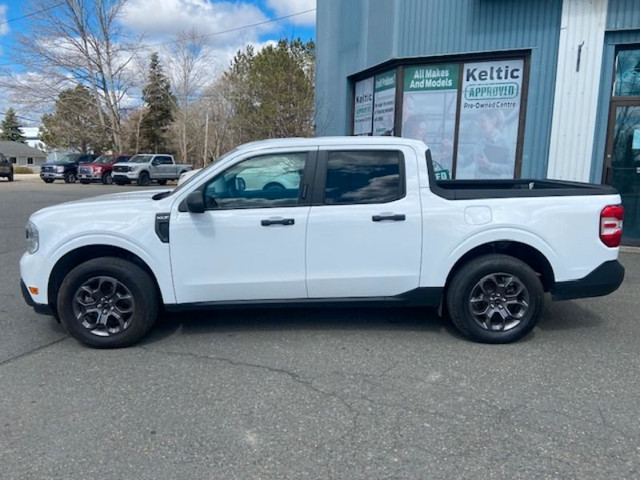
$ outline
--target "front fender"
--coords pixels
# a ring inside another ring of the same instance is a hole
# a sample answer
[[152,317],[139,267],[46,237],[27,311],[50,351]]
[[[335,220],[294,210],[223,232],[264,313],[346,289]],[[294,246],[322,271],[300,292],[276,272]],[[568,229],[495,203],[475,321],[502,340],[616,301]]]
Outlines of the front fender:
[[157,241],[157,239],[148,239],[144,237],[140,239],[135,239],[109,231],[109,234],[88,234],[78,236],[57,245],[51,250],[48,256],[49,261],[47,279],[57,262],[67,254],[82,247],[101,246],[111,246],[126,250],[140,258],[149,268],[155,277],[161,292],[163,301],[167,303],[176,303],[172,279],[170,261],[170,254],[168,245]]

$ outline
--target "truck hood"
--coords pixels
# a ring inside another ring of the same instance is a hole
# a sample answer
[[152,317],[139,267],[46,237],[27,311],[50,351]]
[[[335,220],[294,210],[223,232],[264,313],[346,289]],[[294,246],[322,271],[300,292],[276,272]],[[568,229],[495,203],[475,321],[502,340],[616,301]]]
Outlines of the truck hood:
[[67,202],[53,206],[47,207],[38,211],[32,215],[31,219],[36,223],[50,219],[59,222],[62,218],[67,219],[78,217],[85,217],[89,214],[97,217],[104,216],[125,216],[138,213],[141,209],[152,211],[150,204],[158,204],[152,198],[155,194],[167,191],[166,187],[165,189],[158,189],[110,194]]

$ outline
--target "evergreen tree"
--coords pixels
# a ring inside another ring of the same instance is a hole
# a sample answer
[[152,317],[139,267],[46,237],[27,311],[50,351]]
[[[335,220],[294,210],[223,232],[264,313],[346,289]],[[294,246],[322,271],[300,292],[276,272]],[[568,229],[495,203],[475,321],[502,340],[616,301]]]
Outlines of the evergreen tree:
[[25,143],[25,138],[22,134],[20,129],[22,126],[18,120],[16,114],[15,110],[13,108],[9,108],[6,113],[4,118],[0,126],[2,133],[0,133],[0,140],[9,141],[13,141],[18,142]]
[[237,53],[223,79],[232,91],[228,99],[234,110],[233,124],[242,142],[259,139],[283,137],[301,137],[312,136],[314,131],[313,118],[315,46],[313,41],[303,42],[299,39],[290,41],[283,38],[277,45],[269,45],[256,53],[251,45]]
[[145,111],[142,118],[140,127],[141,146],[143,152],[166,153],[168,143],[167,132],[173,120],[173,108],[175,104],[175,100],[171,92],[169,80],[164,74],[157,53],[151,54],[148,81],[143,91],[143,99],[145,103]]
[[40,139],[48,146],[74,150],[82,153],[101,152],[109,148],[111,136],[99,123],[99,111],[95,100],[88,89],[79,83],[75,88],[62,91],[56,101],[54,114],[43,114],[42,121],[43,125],[40,129]]

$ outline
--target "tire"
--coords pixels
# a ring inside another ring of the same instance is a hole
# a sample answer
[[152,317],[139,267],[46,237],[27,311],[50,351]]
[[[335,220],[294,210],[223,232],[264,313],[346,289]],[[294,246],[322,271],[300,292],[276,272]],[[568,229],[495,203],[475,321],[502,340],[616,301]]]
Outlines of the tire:
[[527,335],[536,325],[541,315],[544,304],[544,293],[542,285],[536,273],[524,262],[508,255],[490,254],[473,259],[462,267],[454,276],[447,289],[446,300],[450,317],[457,329],[468,338],[481,343],[510,343]]
[[159,180],[156,182],[160,185],[165,185],[167,184],[167,180]]
[[[159,309],[158,293],[150,275],[137,265],[123,259],[114,257],[101,257],[84,262],[75,268],[64,278],[57,297],[57,309],[61,322],[69,334],[85,345],[97,348],[118,348],[130,346],[144,337],[156,321]],[[117,319],[119,315],[123,322]]]
[[270,183],[266,185],[263,188],[264,191],[281,191],[285,190],[285,188],[282,184],[278,183]]
[[54,182],[54,179],[44,178],[46,179],[43,179],[44,182],[48,184],[50,184]]
[[101,179],[102,183],[105,185],[109,185],[113,184],[113,178],[111,172],[107,172],[105,173],[104,173]]
[[76,182],[76,174],[72,172],[66,172],[64,175],[64,182],[66,183],[70,183],[72,184]]
[[138,179],[137,180],[137,184],[140,186],[148,186],[151,182],[150,176],[148,172],[142,171],[139,175]]

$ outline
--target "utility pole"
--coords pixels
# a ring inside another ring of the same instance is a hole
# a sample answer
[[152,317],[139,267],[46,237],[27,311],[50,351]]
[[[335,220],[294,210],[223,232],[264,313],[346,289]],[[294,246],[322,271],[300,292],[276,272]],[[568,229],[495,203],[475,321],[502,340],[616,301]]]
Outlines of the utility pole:
[[208,144],[208,136],[209,116],[209,112],[208,109],[206,113],[205,124],[205,131],[204,148],[203,161],[203,165],[202,163],[203,169],[206,165],[207,158]]

